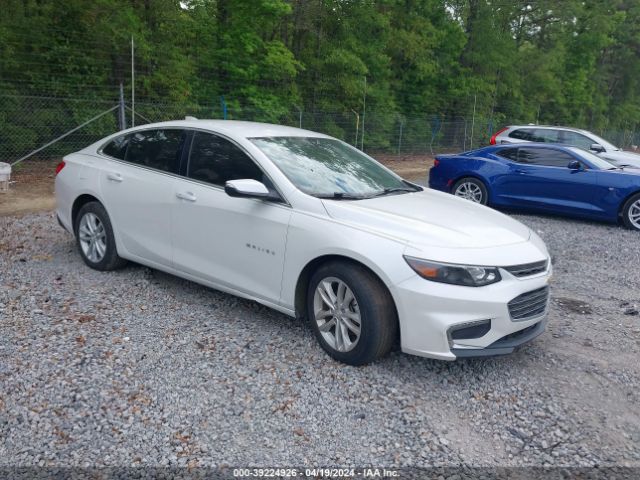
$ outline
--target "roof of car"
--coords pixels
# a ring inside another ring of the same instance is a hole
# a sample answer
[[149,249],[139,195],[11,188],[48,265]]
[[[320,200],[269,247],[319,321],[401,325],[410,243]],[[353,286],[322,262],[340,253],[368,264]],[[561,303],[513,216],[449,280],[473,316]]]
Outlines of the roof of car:
[[557,143],[529,142],[524,143],[503,144],[497,145],[491,145],[484,148],[489,148],[494,147],[495,151],[503,149],[526,148],[552,148],[556,149],[565,150],[575,151],[575,149],[584,150],[577,146]]
[[552,129],[559,129],[582,133],[587,134],[591,134],[591,132],[582,129],[571,127],[561,126],[547,125],[528,124],[524,125],[512,125],[508,126],[509,129],[518,128],[529,128]]
[[284,136],[313,137],[331,138],[326,135],[319,133],[294,127],[272,124],[256,122],[229,120],[195,119],[188,118],[190,119],[161,122],[143,125],[130,130],[133,131],[150,128],[175,127],[202,129],[209,130],[232,136],[237,136],[246,138]]
[[533,148],[542,147],[553,147],[565,149],[573,146],[559,143],[545,142],[526,142],[524,143],[515,143],[507,144],[491,145],[488,147],[503,148],[526,148],[535,147]]

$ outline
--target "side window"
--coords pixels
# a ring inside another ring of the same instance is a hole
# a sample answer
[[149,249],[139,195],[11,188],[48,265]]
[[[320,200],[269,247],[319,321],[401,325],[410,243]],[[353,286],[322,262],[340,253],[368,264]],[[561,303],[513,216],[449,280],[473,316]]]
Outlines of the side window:
[[509,160],[516,162],[518,161],[517,154],[518,156],[518,149],[516,148],[506,148],[498,151],[497,154],[502,157]]
[[518,162],[534,165],[561,167],[567,167],[569,163],[575,159],[570,155],[559,150],[544,148],[519,148]]
[[179,168],[179,162],[185,135],[183,130],[176,129],[162,129],[158,130],[149,130],[136,132],[130,135],[129,144],[126,153],[125,160],[134,164],[144,166],[171,173],[177,173]]
[[109,156],[117,159],[124,160],[125,158],[126,151],[130,136],[128,135],[122,135],[117,137],[107,144],[102,150],[103,153]]
[[569,131],[561,131],[560,138],[560,143],[571,145],[587,150],[589,150],[592,144],[596,142],[581,134],[575,132]]
[[265,183],[270,188],[267,178],[256,164],[244,152],[231,142],[215,135],[201,132],[195,132],[190,152],[187,177],[223,187],[227,180],[252,179]]
[[517,130],[512,131],[514,132],[509,133],[509,137],[522,140],[530,141],[534,141],[533,138],[533,130],[531,129],[519,129]]
[[548,129],[535,129],[534,132],[534,141],[538,142],[549,143],[558,143],[558,130]]

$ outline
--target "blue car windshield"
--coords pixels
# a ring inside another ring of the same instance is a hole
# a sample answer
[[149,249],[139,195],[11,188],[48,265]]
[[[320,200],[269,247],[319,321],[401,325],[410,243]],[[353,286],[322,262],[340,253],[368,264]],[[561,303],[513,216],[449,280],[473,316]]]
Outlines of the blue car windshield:
[[583,158],[598,169],[604,170],[617,169],[615,166],[597,155],[590,152],[577,147],[566,147],[570,150],[579,156]]

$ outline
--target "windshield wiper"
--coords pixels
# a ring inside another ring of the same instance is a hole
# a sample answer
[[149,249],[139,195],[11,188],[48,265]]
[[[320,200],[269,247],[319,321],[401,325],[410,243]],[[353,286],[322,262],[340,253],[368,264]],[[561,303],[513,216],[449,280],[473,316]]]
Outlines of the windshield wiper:
[[398,187],[394,188],[386,188],[382,191],[376,193],[371,196],[371,197],[375,197],[382,196],[393,193],[402,192],[414,192],[419,191],[415,188],[411,187]]
[[343,192],[336,192],[329,194],[325,194],[315,195],[317,198],[324,199],[349,200],[360,200],[365,199],[370,197],[359,195],[355,195]]

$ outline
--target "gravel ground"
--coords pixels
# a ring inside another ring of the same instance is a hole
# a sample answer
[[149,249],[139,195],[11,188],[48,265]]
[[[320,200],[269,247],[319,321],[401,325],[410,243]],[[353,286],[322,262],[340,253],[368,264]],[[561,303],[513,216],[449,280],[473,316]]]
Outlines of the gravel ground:
[[260,465],[271,466],[385,465],[390,466],[501,465],[640,466],[640,314],[640,235],[617,227],[564,219],[516,215],[545,239],[555,261],[549,329],[540,337],[511,356],[446,363],[395,353],[371,366],[356,368],[334,362],[319,349],[310,329],[296,321],[264,307],[135,264],[111,274],[93,271],[83,265],[70,236],[58,227],[52,213],[0,218],[0,461],[0,466]]

